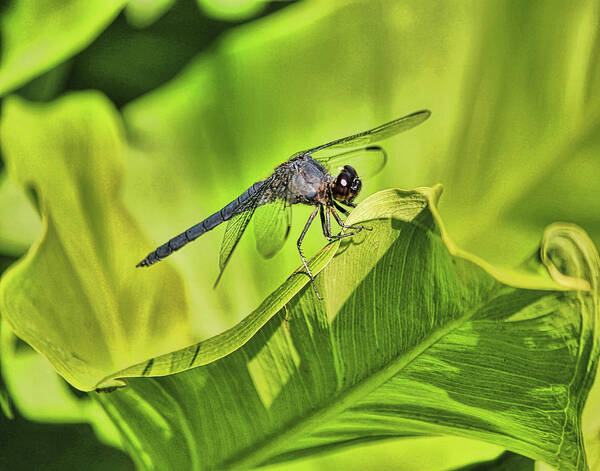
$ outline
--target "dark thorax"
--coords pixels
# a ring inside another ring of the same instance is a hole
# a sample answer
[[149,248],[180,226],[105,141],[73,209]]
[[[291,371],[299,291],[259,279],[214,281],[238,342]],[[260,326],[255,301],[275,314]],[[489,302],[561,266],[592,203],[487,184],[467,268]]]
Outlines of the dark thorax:
[[287,192],[286,199],[291,204],[305,204],[310,205],[327,204],[328,200],[328,189],[332,179],[330,175],[323,166],[308,155],[302,155],[283,164],[276,169],[275,174],[282,173],[287,174]]

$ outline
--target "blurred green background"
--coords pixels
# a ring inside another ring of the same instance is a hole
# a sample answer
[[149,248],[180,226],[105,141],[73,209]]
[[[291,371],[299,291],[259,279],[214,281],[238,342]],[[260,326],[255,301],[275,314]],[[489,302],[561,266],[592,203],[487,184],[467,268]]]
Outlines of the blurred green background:
[[[425,107],[433,111],[429,122],[384,144],[390,158],[384,173],[364,183],[362,197],[387,187],[411,188],[442,183],[446,189],[439,205],[450,235],[459,246],[501,267],[515,267],[537,247],[544,226],[556,221],[577,222],[600,246],[600,82],[599,1],[552,1],[483,0],[448,1],[396,0],[267,2],[252,0],[95,0],[6,0],[0,3],[0,90],[3,126],[22,131],[21,140],[28,141],[27,127],[10,122],[6,98],[13,93],[32,102],[52,102],[75,91],[98,90],[113,104],[117,126],[124,130],[122,201],[134,224],[146,238],[130,257],[134,265],[150,250],[221,207],[296,151],[369,128]],[[0,469],[81,469],[131,469],[134,465],[117,448],[116,435],[94,402],[67,386],[42,358],[1,325],[3,396],[11,395],[14,420],[1,419]],[[216,334],[244,317],[300,264],[292,241],[272,261],[259,259],[251,232],[242,240],[218,288],[214,290],[222,230],[215,230],[168,260],[181,276],[188,297],[192,338],[201,339]],[[399,469],[442,469],[496,456],[502,451],[489,445],[448,438],[371,445],[287,466],[280,469],[365,469]],[[42,229],[35,206],[4,166],[0,171],[0,271],[22,256],[39,237]],[[292,238],[299,232],[311,209],[295,207]],[[313,227],[305,250],[311,254],[324,245],[322,237]],[[88,95],[73,95],[74,106]],[[0,142],[0,152],[7,153],[7,143]],[[589,431],[598,425],[590,419]]]

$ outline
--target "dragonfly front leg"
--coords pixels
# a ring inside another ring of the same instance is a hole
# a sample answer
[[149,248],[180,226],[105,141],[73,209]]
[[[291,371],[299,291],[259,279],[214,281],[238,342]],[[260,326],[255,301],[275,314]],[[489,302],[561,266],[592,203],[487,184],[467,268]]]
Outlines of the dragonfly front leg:
[[303,253],[301,247],[302,242],[319,209],[320,206],[316,207],[309,217],[309,218],[297,242],[297,247],[303,264],[307,272],[312,284],[315,293],[318,299],[321,300],[323,299],[318,292],[315,283],[314,278],[309,268]]
[[343,237],[356,234],[364,229],[371,231],[373,228],[366,226],[362,226],[346,225],[339,215],[334,209],[333,207],[329,207],[328,209],[334,217],[341,228],[355,230],[352,232],[339,235]]
[[335,201],[332,201],[335,208],[339,211],[346,216],[350,215],[349,214],[349,211],[340,205]]
[[330,237],[330,232],[328,223],[325,218],[325,213],[323,207],[323,205],[319,205],[319,212],[321,223],[323,233],[325,237],[329,240],[331,240]]
[[348,234],[342,234],[332,235],[330,227],[330,210],[333,211],[333,209],[328,205],[324,211],[322,205],[320,208],[320,213],[323,232],[328,241],[335,240],[351,236],[355,234],[360,231],[346,233]]
[[320,205],[319,210],[323,234],[327,239],[329,241],[339,238],[331,235],[330,224],[330,217],[328,207],[325,211],[323,205]]

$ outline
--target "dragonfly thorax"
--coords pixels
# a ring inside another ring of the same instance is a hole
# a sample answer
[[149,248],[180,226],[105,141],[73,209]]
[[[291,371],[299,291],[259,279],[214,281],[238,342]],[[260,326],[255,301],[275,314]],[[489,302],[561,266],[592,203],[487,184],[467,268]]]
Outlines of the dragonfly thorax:
[[361,180],[359,178],[355,169],[349,165],[345,165],[335,180],[331,183],[331,192],[334,199],[344,203],[351,203],[358,194],[362,186]]

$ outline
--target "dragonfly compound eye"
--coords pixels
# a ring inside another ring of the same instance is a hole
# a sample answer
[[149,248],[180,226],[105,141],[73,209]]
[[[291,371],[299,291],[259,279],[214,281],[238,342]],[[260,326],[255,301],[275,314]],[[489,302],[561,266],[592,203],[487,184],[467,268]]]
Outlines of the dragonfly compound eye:
[[361,182],[354,168],[346,164],[333,183],[332,188],[332,194],[335,199],[341,202],[350,203],[356,196],[361,188]]

